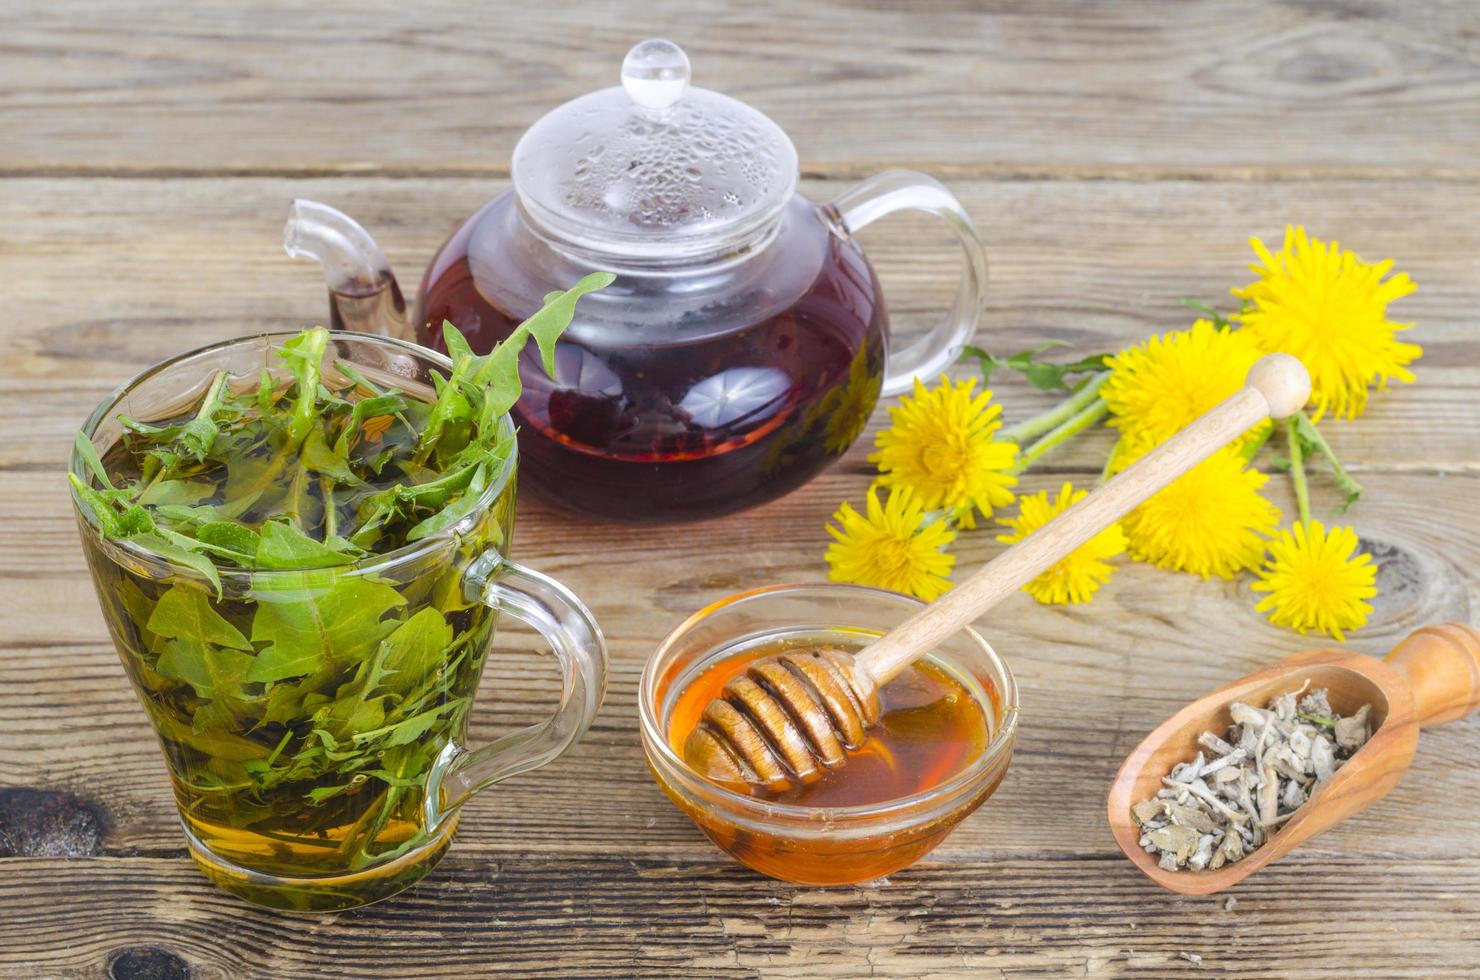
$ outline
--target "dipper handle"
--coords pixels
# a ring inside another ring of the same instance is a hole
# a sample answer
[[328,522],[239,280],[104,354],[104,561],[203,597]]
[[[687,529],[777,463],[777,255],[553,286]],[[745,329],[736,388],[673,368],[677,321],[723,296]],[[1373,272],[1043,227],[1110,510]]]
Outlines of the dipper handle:
[[1042,528],[1002,554],[859,654],[855,662],[881,686],[901,670],[1000,602],[1160,490],[1266,418],[1282,418],[1300,410],[1310,396],[1310,379],[1301,361],[1287,354],[1271,354],[1260,359],[1251,369],[1245,387],[1203,415]]
[[1463,719],[1480,707],[1480,633],[1470,626],[1451,622],[1421,628],[1404,639],[1385,659],[1405,675],[1413,692],[1416,719],[1423,728]]

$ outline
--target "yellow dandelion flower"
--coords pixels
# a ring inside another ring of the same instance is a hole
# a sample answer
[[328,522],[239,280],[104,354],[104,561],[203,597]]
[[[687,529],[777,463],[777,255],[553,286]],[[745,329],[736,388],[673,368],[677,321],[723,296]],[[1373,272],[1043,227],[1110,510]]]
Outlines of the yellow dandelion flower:
[[1235,448],[1225,447],[1169,485],[1121,520],[1127,539],[1127,552],[1132,558],[1164,568],[1196,574],[1206,579],[1213,574],[1228,580],[1242,570],[1256,567],[1264,557],[1266,540],[1279,522],[1279,510],[1259,494],[1268,476],[1248,466]]
[[1373,610],[1366,600],[1376,596],[1376,567],[1370,554],[1356,554],[1360,540],[1350,527],[1335,527],[1328,532],[1320,521],[1296,522],[1291,529],[1283,531],[1269,546],[1269,558],[1250,587],[1269,594],[1257,604],[1256,611],[1268,611],[1270,622],[1305,633],[1312,628],[1343,642],[1345,631],[1363,626]]
[[928,389],[917,380],[912,395],[903,397],[899,405],[890,408],[891,425],[876,435],[876,452],[867,457],[880,469],[879,483],[886,487],[911,489],[926,510],[953,510],[963,528],[975,527],[974,510],[990,518],[994,508],[1013,502],[1016,478],[1009,473],[1017,452],[1017,445],[992,439],[1000,425],[1001,406],[993,403],[990,389],[975,394],[976,378],[953,383],[943,376],[939,386]]
[[1310,371],[1316,419],[1328,411],[1338,417],[1354,418],[1364,411],[1370,385],[1385,386],[1389,377],[1410,383],[1415,376],[1405,367],[1422,355],[1421,346],[1396,341],[1396,334],[1412,326],[1387,319],[1387,303],[1413,292],[1415,285],[1405,272],[1389,277],[1393,262],[1364,263],[1354,253],[1308,236],[1302,227],[1287,228],[1282,250],[1274,256],[1257,237],[1249,242],[1263,264],[1250,267],[1260,279],[1233,293],[1245,301],[1246,309],[1237,317],[1263,352],[1283,351],[1299,358]]
[[[1100,391],[1113,415],[1107,424],[1119,430],[1129,453],[1141,453],[1166,439],[1243,387],[1249,370],[1262,352],[1246,332],[1217,327],[1205,320],[1198,320],[1191,329],[1152,337],[1146,343],[1126,348],[1107,361],[1112,373]],[[1267,421],[1250,430],[1244,439],[1263,436]]]
[[[1023,589],[1043,604],[1078,604],[1089,600],[1103,583],[1108,581],[1114,567],[1105,560],[1125,552],[1126,538],[1119,524],[1112,524],[1026,585]],[[1085,490],[1075,490],[1071,483],[1065,481],[1056,500],[1051,501],[1046,491],[1020,498],[1018,517],[1002,520],[1003,524],[1013,529],[1013,534],[997,536],[999,541],[1010,544],[1019,542],[1087,495]]]
[[863,341],[850,363],[848,380],[844,385],[834,388],[820,404],[821,412],[825,416],[824,445],[828,452],[840,455],[846,451],[863,431],[877,403],[883,380],[882,363],[871,363],[868,343]]
[[832,581],[876,586],[916,596],[929,602],[950,589],[949,575],[956,559],[943,551],[957,535],[944,521],[927,521],[925,510],[915,496],[906,490],[892,490],[882,505],[873,489],[869,489],[865,517],[847,503],[842,504],[831,519],[839,525],[827,524],[827,532],[835,539],[825,552]]

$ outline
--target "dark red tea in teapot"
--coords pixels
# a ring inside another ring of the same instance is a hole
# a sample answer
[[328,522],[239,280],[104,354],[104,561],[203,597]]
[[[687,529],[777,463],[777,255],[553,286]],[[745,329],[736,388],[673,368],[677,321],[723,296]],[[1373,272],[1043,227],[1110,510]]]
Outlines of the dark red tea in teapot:
[[[622,325],[622,302],[647,303],[643,277],[619,277],[599,314],[606,324],[578,324],[557,347],[555,378],[547,377],[532,347],[525,352],[523,396],[512,413],[519,427],[524,484],[572,509],[630,520],[666,520],[712,516],[773,499],[799,486],[848,448],[865,424],[878,398],[884,370],[886,316],[876,277],[859,249],[838,226],[816,220],[816,207],[798,197],[787,214],[797,227],[754,262],[762,268],[720,273],[734,288],[705,306],[702,323]],[[440,349],[443,319],[456,323],[477,351],[494,347],[528,314],[517,298],[537,304],[548,277],[520,282],[519,235],[510,225],[515,201],[510,193],[492,202],[443,247],[421,288],[415,317],[416,341]]]
[[[712,91],[690,87],[688,58],[669,41],[642,41],[627,54],[619,85],[574,99],[538,120],[518,142],[511,165],[513,187],[470,218],[447,241],[427,269],[409,325],[381,254],[361,227],[326,206],[299,201],[284,239],[291,254],[313,256],[325,266],[336,316],[348,327],[406,336],[440,349],[442,322],[453,322],[480,352],[490,349],[553,290],[565,289],[594,271],[615,273],[617,282],[586,302],[560,344],[553,377],[526,351],[523,396],[512,413],[520,428],[523,483],[566,509],[626,520],[677,521],[720,515],[776,498],[813,478],[859,436],[880,395],[906,391],[916,379],[934,380],[971,338],[980,312],[986,260],[972,223],[957,199],[929,176],[906,171],[880,173],[821,206],[799,195],[796,149],[779,126],[754,108]],[[903,349],[889,349],[888,317],[876,277],[854,236],[859,228],[900,209],[941,216],[963,245],[963,273],[953,306],[936,328]]]

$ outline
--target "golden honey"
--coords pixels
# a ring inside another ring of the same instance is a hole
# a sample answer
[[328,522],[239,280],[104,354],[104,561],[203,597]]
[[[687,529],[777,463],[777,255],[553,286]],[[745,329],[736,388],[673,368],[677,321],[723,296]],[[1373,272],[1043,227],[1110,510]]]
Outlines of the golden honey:
[[[748,787],[751,795],[774,802],[808,807],[839,807],[881,803],[925,792],[957,775],[982,752],[988,741],[988,724],[981,706],[962,682],[928,659],[912,666],[880,689],[881,715],[862,747],[849,752],[846,763],[809,783],[794,781],[789,789],[776,793],[759,786]],[[723,686],[754,662],[799,648],[795,641],[780,641],[744,650],[709,667],[680,693],[669,720],[668,741],[680,755],[686,739],[697,725],[706,706],[722,693]]]
[[[998,751],[986,760],[1004,717],[1000,693],[990,679],[926,657],[880,689],[881,714],[864,745],[849,752],[844,764],[803,785],[799,780],[783,791],[714,783],[693,772],[655,764],[652,771],[665,791],[719,847],[741,862],[771,876],[804,883],[828,885],[866,881],[908,866],[936,846],[966,816],[993,792],[1006,770],[1006,754]],[[755,660],[818,642],[819,636],[792,634],[733,647],[692,674],[666,680],[683,687],[668,702],[663,735],[673,756],[681,760],[684,741],[700,719],[706,705]],[[829,645],[848,647],[836,635],[826,638]]]

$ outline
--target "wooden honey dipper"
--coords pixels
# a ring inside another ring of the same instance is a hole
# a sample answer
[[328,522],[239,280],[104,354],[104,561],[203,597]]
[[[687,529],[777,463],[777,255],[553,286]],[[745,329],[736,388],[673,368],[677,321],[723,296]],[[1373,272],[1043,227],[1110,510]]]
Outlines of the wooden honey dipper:
[[796,780],[806,783],[845,763],[847,750],[860,748],[880,714],[879,688],[921,657],[1193,467],[1264,419],[1288,417],[1303,408],[1310,394],[1310,379],[1303,365],[1293,356],[1271,353],[1252,367],[1244,387],[1041,528],[856,655],[831,647],[802,649],[758,660],[723,687],[684,742],[684,758],[694,770],[720,783],[749,783],[780,791]]

